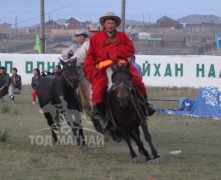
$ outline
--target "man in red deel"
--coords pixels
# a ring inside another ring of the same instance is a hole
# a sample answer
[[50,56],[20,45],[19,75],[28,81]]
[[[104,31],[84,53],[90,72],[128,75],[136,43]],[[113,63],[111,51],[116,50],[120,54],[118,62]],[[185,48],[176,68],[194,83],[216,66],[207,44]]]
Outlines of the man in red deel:
[[[114,62],[118,62],[127,63],[127,58],[133,56],[135,52],[135,49],[133,43],[127,36],[124,32],[120,32],[115,29],[121,24],[121,19],[112,12],[108,12],[106,15],[100,18],[100,23],[104,29],[96,33],[90,37],[90,42],[89,49],[86,56],[84,63],[84,71],[90,82],[92,86],[92,102],[94,103],[93,114],[93,118],[100,121],[102,125],[104,119],[105,113],[105,93],[106,95],[108,81],[105,69],[111,66]],[[139,89],[142,94],[146,100],[147,104],[148,114],[151,115],[156,111],[147,101],[147,97],[146,90],[144,83],[142,82],[142,78],[136,68],[135,68],[131,62],[130,71],[133,75],[133,82]]]

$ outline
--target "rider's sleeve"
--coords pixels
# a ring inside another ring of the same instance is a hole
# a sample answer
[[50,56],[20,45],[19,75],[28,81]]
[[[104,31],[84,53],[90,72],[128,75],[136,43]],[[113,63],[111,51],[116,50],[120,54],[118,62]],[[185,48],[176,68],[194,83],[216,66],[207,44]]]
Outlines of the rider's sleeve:
[[75,44],[74,44],[71,46],[66,50],[62,51],[61,56],[63,60],[67,60],[71,57],[69,57],[69,52],[72,51],[74,55],[74,53],[75,53],[77,49],[77,45]]
[[92,36],[89,43],[89,48],[84,61],[84,71],[90,82],[92,83],[92,82],[94,78],[99,72],[99,71],[96,67],[96,62],[95,47],[94,49],[95,45],[95,40]]
[[74,55],[75,58],[77,58],[77,60],[79,63],[83,63],[86,56],[87,50],[88,52],[89,45],[89,41],[87,41],[82,44],[82,45],[77,51]]

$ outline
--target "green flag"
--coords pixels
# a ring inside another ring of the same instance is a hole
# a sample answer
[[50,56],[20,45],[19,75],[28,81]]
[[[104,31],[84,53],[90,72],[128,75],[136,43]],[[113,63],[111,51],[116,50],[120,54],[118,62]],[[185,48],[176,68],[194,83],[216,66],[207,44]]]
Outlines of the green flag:
[[40,40],[39,35],[36,35],[36,41],[35,45],[34,50],[40,54],[41,54]]

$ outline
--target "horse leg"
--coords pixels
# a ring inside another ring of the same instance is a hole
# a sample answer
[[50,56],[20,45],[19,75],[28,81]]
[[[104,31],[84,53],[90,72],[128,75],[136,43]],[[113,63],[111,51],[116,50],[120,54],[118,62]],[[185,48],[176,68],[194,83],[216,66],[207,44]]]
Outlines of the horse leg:
[[139,148],[140,152],[141,150],[143,154],[146,158],[146,162],[147,161],[151,160],[151,158],[148,152],[147,151],[144,147],[143,143],[140,138],[137,134],[137,132],[136,131],[138,130],[136,130],[132,132],[130,132],[130,135],[136,143]]
[[79,119],[79,123],[74,121],[71,122],[71,124],[68,120],[67,122],[69,126],[70,126],[72,130],[74,135],[76,136],[77,140],[77,145],[83,148],[83,150],[86,150],[86,145],[83,131],[83,127],[81,126],[81,122]]
[[51,129],[53,140],[54,138],[54,142],[55,144],[59,142],[58,141],[57,135],[55,131],[56,129],[58,132],[58,128],[55,126],[55,122],[53,120],[52,115],[51,117],[50,113],[44,113],[45,116],[47,120],[47,122]]
[[126,142],[128,146],[132,160],[134,161],[132,162],[138,162],[138,158],[134,150],[133,149],[131,142],[130,137],[125,131],[121,129],[121,133],[123,138]]
[[77,145],[82,147],[83,146],[87,145],[85,144],[85,140],[84,136],[83,129],[78,123],[74,122],[73,125],[74,123],[74,128],[72,128],[73,133],[74,133],[77,138]]
[[[140,131],[138,126],[137,128],[135,128],[134,132],[135,132],[138,138],[140,139]],[[138,145],[138,150],[141,155],[144,155],[143,152],[139,147]]]
[[158,155],[157,151],[154,146],[152,142],[152,139],[150,134],[148,130],[147,124],[145,124],[141,123],[141,127],[142,127],[144,133],[144,137],[145,139],[148,143],[151,149],[151,152],[154,158],[154,161],[156,158],[156,163],[155,161],[152,163],[156,164],[159,164],[161,160],[159,155]]

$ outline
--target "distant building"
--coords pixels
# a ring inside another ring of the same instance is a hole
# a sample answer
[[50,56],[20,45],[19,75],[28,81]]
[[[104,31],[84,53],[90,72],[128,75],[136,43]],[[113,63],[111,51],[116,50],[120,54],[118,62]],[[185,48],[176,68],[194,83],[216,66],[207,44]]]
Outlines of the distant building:
[[74,18],[72,17],[66,21],[67,25],[67,29],[74,29],[85,28],[86,26],[86,22],[82,20],[79,18]]
[[163,16],[163,17],[157,20],[157,27],[162,28],[179,28],[179,26],[180,26],[178,22],[166,16]]
[[49,20],[49,21],[45,23],[45,28],[46,30],[57,29],[66,29],[66,21],[68,20],[64,19],[60,19],[62,20]]
[[82,20],[78,18],[74,18],[72,17],[69,19],[64,19],[56,20],[52,20],[48,21],[45,25],[45,29],[47,30],[58,29],[74,29],[85,28],[86,26],[86,25],[85,21]]
[[2,23],[4,24],[0,24],[0,29],[11,29],[11,24],[7,23]]

